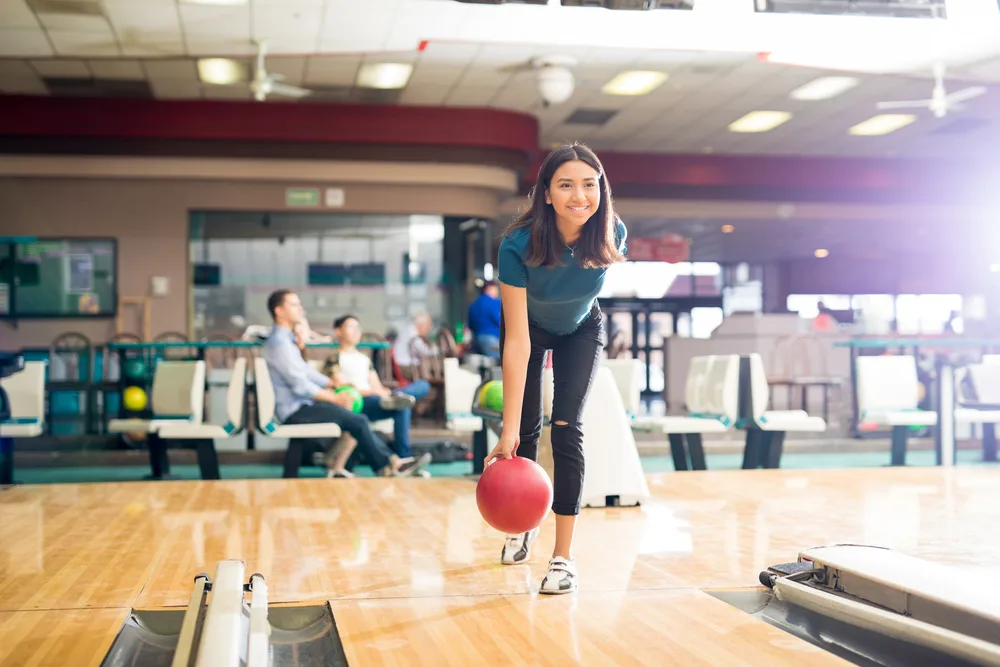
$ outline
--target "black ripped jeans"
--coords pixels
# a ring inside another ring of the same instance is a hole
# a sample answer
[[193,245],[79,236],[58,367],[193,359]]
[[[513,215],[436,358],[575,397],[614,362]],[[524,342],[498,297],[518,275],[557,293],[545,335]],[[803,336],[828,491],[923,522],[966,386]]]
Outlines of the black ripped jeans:
[[[516,455],[536,461],[543,420],[542,382],[547,350],[552,350],[554,387],[551,421],[551,439],[554,467],[552,512],[558,515],[578,515],[580,510],[585,469],[583,445],[582,414],[603,349],[604,322],[600,308],[596,303],[587,318],[573,333],[561,336],[550,333],[529,323],[529,333],[531,345],[523,397],[519,444]],[[500,350],[502,359],[505,342],[505,322],[501,314]]]

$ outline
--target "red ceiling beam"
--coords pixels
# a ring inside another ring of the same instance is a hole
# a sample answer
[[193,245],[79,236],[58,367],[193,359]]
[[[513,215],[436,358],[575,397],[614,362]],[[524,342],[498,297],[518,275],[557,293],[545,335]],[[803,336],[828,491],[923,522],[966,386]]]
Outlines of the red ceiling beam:
[[103,137],[119,139],[152,139],[222,141],[266,141],[425,146],[456,146],[516,150],[533,156],[538,144],[538,121],[530,115],[494,109],[466,109],[443,107],[303,103],[295,104],[264,104],[239,101],[170,101],[111,98],[63,98],[10,96],[0,99],[0,136]]
[[[0,138],[44,140],[49,147],[65,140],[67,153],[74,142],[106,139],[109,145],[175,142],[188,148],[200,142],[217,147],[261,144],[282,145],[284,157],[294,157],[297,150],[305,155],[317,147],[350,145],[390,150],[394,147],[427,150],[488,149],[523,156],[519,162],[532,165],[522,176],[526,192],[546,151],[539,149],[538,121],[531,115],[497,109],[314,103],[264,104],[241,101],[177,101],[4,96],[0,98]],[[952,160],[921,160],[776,156],[647,154],[599,151],[617,195],[625,197],[783,200],[794,201],[894,201],[987,202],[995,199],[995,184],[1000,176],[1000,160],[977,164]]]

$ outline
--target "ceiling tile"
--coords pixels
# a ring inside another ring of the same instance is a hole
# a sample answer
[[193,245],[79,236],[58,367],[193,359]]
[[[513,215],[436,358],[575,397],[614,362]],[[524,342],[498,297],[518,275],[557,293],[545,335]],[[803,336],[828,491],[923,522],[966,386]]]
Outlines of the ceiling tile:
[[31,62],[31,65],[40,76],[50,78],[92,78],[92,73],[88,66],[84,61],[78,60],[36,60]]
[[53,55],[52,47],[43,30],[39,29],[9,29],[0,26],[0,56],[36,57]]
[[0,77],[13,78],[30,78],[38,76],[36,71],[31,66],[29,62],[25,60],[15,59],[2,59],[0,62]]
[[320,50],[335,52],[369,52],[385,50],[392,24],[398,19],[396,11],[397,0],[365,0],[363,5],[353,0],[328,0],[322,24],[322,33],[320,37]]
[[95,78],[106,79],[129,80],[142,80],[146,78],[146,74],[138,60],[102,60],[88,60],[88,65]]
[[110,29],[110,24],[105,16],[50,14],[39,14],[38,18],[43,27],[49,31],[53,30],[71,32],[93,32],[102,33]]
[[298,53],[313,51],[317,44],[323,17],[323,4],[308,0],[288,0],[282,3],[264,4],[254,3],[251,15],[252,35],[254,39],[276,40],[283,37],[289,42],[298,41]]
[[149,79],[158,82],[182,82],[198,83],[198,77],[196,65],[194,60],[186,59],[168,60],[148,60],[141,62]]
[[307,59],[305,77],[306,84],[315,84],[337,86],[350,86],[354,84],[361,59],[357,56],[313,56]]
[[409,81],[408,87],[420,87],[426,85],[438,86],[443,85],[452,86],[456,84],[465,72],[466,65],[456,64],[417,62]]
[[443,104],[452,86],[444,84],[433,84],[429,83],[424,85],[415,87],[407,87],[403,92],[400,98],[400,104],[406,104],[437,105]]
[[202,98],[202,87],[200,83],[173,79],[155,79],[150,81],[150,86],[155,97],[161,99],[198,99]]
[[69,32],[54,30],[49,30],[48,35],[58,54],[62,56],[116,56],[120,55],[117,41],[109,26],[104,32],[91,31],[85,32]]
[[168,34],[138,35],[133,31],[127,30],[119,33],[119,42],[122,55],[128,57],[145,57],[160,58],[168,56],[182,56],[186,54],[184,42],[179,32],[175,35]]
[[[181,15],[181,28],[189,45],[195,38],[202,42],[201,47],[221,53],[221,49],[229,46],[229,40],[241,40],[251,47],[251,21],[249,8],[245,6],[223,6],[182,3],[180,7]],[[226,40],[227,44],[217,44],[213,48],[209,41],[213,39]]]
[[459,82],[459,86],[484,87],[484,86],[501,87],[507,83],[514,74],[496,68],[479,65],[470,65],[464,70]]
[[480,45],[472,43],[435,41],[430,41],[425,49],[419,53],[422,61],[462,64],[466,63],[477,58],[481,49]]
[[244,85],[225,86],[204,84],[202,87],[202,94],[205,99],[239,99],[248,100],[252,99],[248,86]]
[[464,85],[452,88],[446,100],[446,104],[450,106],[487,106],[498,91],[498,88],[494,86],[470,86]]
[[294,85],[302,85],[305,76],[306,62],[306,58],[298,57],[277,57],[273,58],[268,58],[265,62],[265,67],[268,73],[283,75],[283,83]]
[[248,59],[256,56],[257,48],[249,38],[194,35],[188,34],[185,39],[187,55],[194,57],[221,57],[243,59]]
[[4,76],[0,75],[0,92],[7,94],[48,95],[48,90],[41,78],[37,76]]
[[39,27],[39,23],[34,13],[23,0],[3,0],[0,4],[0,26],[9,29],[25,28],[36,29]]

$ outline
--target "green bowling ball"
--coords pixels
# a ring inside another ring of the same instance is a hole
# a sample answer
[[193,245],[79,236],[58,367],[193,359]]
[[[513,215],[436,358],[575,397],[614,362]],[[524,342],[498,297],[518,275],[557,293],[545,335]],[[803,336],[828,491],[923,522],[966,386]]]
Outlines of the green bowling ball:
[[353,397],[352,412],[356,413],[360,413],[363,407],[364,398],[360,392],[354,386],[344,386],[335,390],[337,394],[348,392]]
[[484,389],[482,395],[482,406],[486,409],[495,412],[503,412],[503,386],[502,381],[494,381],[488,382]]

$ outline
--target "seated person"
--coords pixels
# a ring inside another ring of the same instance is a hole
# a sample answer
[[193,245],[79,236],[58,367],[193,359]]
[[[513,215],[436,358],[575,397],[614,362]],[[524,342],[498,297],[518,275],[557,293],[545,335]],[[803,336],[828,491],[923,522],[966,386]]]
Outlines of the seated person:
[[[333,381],[312,368],[303,357],[296,341],[293,331],[305,315],[299,296],[289,290],[277,290],[269,296],[267,305],[274,323],[262,353],[271,375],[275,398],[275,416],[282,424],[335,423],[357,441],[357,451],[378,475],[387,476],[412,475],[428,463],[431,457],[427,454],[419,460],[405,460],[393,453],[374,431],[367,416],[350,412],[351,396],[333,393]],[[321,441],[320,449],[327,449]]]
[[360,323],[355,316],[347,315],[337,319],[334,323],[337,339],[340,345],[328,361],[328,369],[336,387],[348,385],[356,388],[364,397],[362,413],[371,420],[394,419],[394,439],[393,448],[397,455],[404,459],[412,457],[410,438],[411,409],[416,401],[429,393],[430,385],[424,380],[416,380],[394,393],[383,385],[373,367],[369,356],[357,349],[362,333]]
[[500,323],[501,303],[499,297],[499,289],[496,283],[491,281],[486,283],[483,287],[480,295],[469,307],[467,316],[469,329],[473,332],[474,350],[496,361],[500,358],[499,346],[500,338]]
[[423,313],[414,317],[412,326],[402,332],[393,344],[392,351],[393,357],[407,381],[414,380],[414,369],[420,367],[425,359],[439,356],[439,350],[429,339],[434,326],[430,315]]

